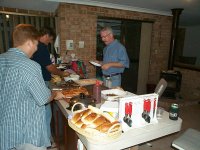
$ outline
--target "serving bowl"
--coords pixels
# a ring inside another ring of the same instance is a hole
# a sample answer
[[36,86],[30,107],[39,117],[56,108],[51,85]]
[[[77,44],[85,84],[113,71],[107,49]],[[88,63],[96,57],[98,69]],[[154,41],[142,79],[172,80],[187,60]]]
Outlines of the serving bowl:
[[71,74],[67,77],[64,77],[64,79],[66,82],[70,80],[76,81],[79,80],[80,76],[76,74]]

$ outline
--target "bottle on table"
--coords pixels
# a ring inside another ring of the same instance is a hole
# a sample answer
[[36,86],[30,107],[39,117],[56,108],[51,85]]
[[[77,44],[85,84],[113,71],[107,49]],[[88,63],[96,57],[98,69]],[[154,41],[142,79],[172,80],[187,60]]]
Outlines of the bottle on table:
[[95,100],[96,104],[102,103],[101,102],[101,85],[99,81],[97,80],[96,79],[96,83],[93,87],[93,97]]
[[111,77],[106,77],[106,85],[105,86],[109,88],[112,88],[112,82]]

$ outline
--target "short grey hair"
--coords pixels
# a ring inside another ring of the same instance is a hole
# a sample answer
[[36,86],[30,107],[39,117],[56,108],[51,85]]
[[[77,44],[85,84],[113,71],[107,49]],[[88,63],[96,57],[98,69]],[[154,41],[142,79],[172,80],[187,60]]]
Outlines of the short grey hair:
[[113,34],[113,31],[111,27],[110,26],[106,26],[102,28],[100,32],[108,31],[109,33]]

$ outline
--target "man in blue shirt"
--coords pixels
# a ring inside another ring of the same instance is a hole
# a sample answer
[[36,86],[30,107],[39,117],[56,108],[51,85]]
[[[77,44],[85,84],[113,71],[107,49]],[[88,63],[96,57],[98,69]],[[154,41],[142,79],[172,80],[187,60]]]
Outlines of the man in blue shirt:
[[[62,71],[56,68],[56,66],[51,62],[50,55],[48,48],[48,44],[49,44],[52,42],[55,35],[55,34],[52,28],[46,27],[44,27],[40,30],[41,36],[39,39],[38,47],[37,51],[33,54],[32,60],[33,60],[40,64],[40,65],[42,69],[42,74],[45,82],[48,88],[49,86],[49,82],[51,79],[51,74],[58,75],[62,77],[67,76],[70,74],[67,72]],[[52,115],[51,106],[49,102],[46,106],[46,112],[47,130],[48,136],[52,141],[51,132],[51,126],[50,126]]]
[[43,79],[40,65],[34,61],[33,62],[30,58],[37,49],[38,39],[40,35],[36,28],[31,25],[25,24],[20,24],[15,27],[13,34],[13,40],[14,48],[10,48],[7,52],[0,55],[0,122],[0,150],[6,150],[22,148],[27,147],[27,149],[32,149],[29,147],[34,147],[40,149],[46,149],[46,147],[50,146],[50,142],[47,133],[47,129],[45,117],[45,104],[49,102],[54,99],[60,99],[56,97],[56,93],[51,94],[51,91],[47,88]]
[[108,79],[108,77],[111,82],[111,85],[107,85],[110,87],[114,87],[121,86],[121,75],[124,71],[125,68],[129,68],[129,59],[125,48],[118,40],[114,39],[114,37],[112,29],[109,27],[105,27],[100,31],[100,35],[102,39],[102,40],[106,45],[106,46],[103,51],[103,63],[101,67],[102,68],[104,84],[108,84],[106,83]]

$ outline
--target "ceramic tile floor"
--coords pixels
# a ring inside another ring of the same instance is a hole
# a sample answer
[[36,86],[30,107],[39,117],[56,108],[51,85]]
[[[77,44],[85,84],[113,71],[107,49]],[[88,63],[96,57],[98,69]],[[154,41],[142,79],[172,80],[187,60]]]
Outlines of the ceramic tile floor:
[[175,149],[171,147],[171,143],[172,143],[174,139],[178,138],[185,130],[189,128],[193,128],[200,131],[200,104],[196,103],[198,104],[187,105],[180,108],[180,119],[181,117],[183,121],[182,126],[182,128],[180,132],[172,134],[173,135],[166,136],[159,139],[153,140],[155,141],[150,141],[151,146],[146,145],[148,144],[143,144],[139,146],[139,150],[173,150]]
[[[180,108],[180,118],[182,118],[183,119],[182,128],[180,132],[170,135],[163,137],[162,138],[151,141],[148,143],[146,143],[139,145],[139,150],[175,150],[171,146],[172,141],[181,135],[185,130],[189,128],[193,128],[200,131],[200,105],[198,100],[197,102],[190,104],[185,105]],[[164,106],[163,106],[167,111],[168,107],[167,109],[168,106],[166,105]],[[52,149],[47,149],[50,150],[57,150],[57,148],[50,148]],[[55,146],[55,143],[52,145]]]

